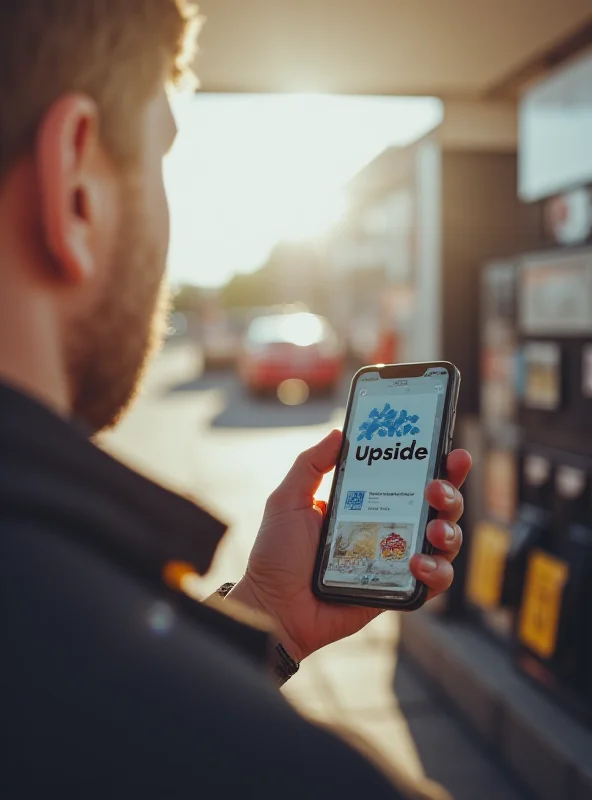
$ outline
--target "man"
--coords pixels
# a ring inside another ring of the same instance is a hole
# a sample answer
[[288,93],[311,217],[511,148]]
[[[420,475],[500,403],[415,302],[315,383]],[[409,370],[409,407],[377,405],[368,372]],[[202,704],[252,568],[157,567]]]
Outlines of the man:
[[[335,432],[300,457],[271,498],[244,577],[219,604],[256,611],[273,636],[186,596],[187,575],[207,571],[224,528],[207,513],[123,467],[90,443],[89,436],[115,423],[133,395],[147,355],[158,337],[158,313],[168,241],[168,215],[160,165],[176,134],[164,86],[183,72],[195,26],[190,10],[174,0],[8,0],[0,6],[0,492],[3,725],[1,797],[38,797],[40,789],[57,788],[61,797],[249,797],[397,797],[396,791],[382,774],[342,741],[299,717],[276,689],[312,651],[361,629],[378,612],[318,603],[309,585],[323,510],[313,499],[322,476],[334,466],[341,436]],[[430,485],[427,497],[442,515],[428,530],[438,555],[414,559],[413,572],[437,594],[451,585],[453,560],[460,546],[461,485],[471,464],[467,453],[455,452],[448,459],[449,482]]]

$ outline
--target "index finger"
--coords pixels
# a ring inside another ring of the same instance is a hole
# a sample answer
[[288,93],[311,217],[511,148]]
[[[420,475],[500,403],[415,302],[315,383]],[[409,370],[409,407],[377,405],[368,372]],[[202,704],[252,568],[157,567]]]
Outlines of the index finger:
[[460,489],[467,477],[472,465],[472,460],[470,455],[466,450],[458,449],[451,452],[447,458],[446,465],[446,479],[458,489]]

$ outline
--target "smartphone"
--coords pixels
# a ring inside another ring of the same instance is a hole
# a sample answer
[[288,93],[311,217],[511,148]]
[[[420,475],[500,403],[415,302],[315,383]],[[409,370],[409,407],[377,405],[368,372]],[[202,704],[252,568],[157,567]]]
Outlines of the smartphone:
[[320,543],[313,581],[314,595],[325,601],[377,607],[410,610],[418,609],[427,599],[427,587],[415,579],[408,567],[414,553],[430,553],[432,548],[426,537],[426,525],[436,515],[424,498],[426,485],[434,478],[445,477],[445,460],[451,448],[460,383],[460,373],[453,364],[446,362],[365,366],[353,378],[347,406],[343,441],[334,476]]

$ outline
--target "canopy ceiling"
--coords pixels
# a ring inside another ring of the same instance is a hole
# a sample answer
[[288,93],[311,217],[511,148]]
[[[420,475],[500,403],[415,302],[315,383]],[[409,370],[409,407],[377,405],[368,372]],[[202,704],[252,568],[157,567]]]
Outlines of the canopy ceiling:
[[542,66],[546,54],[555,49],[558,53],[586,25],[592,26],[592,0],[201,0],[200,8],[207,21],[200,38],[201,50],[197,66],[203,90],[215,92],[246,92],[309,91],[372,94],[434,95],[446,98],[481,98],[510,91],[516,76],[523,75],[532,64]]

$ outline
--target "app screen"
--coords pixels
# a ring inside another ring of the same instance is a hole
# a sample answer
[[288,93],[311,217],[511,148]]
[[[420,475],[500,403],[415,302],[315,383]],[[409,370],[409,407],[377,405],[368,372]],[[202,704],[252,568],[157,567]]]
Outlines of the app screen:
[[421,550],[429,508],[423,497],[426,484],[434,476],[449,374],[442,368],[428,369],[423,376],[404,379],[386,379],[373,372],[365,373],[358,379],[346,433],[346,456],[340,463],[326,549],[324,584],[328,586],[412,592],[416,582],[409,569],[410,557]]

